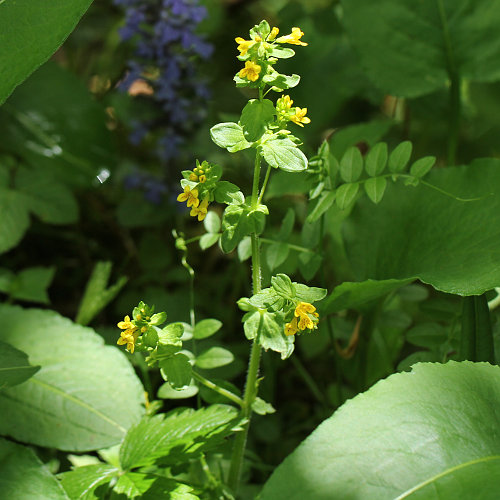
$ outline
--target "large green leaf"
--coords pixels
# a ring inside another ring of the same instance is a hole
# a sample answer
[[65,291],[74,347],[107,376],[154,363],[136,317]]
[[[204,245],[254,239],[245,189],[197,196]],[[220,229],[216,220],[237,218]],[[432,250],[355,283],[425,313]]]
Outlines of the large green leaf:
[[500,485],[500,435],[497,430],[500,420],[500,368],[486,363],[450,362],[445,365],[427,363],[414,365],[412,372],[396,374],[378,383],[368,391],[347,402],[331,417],[324,422],[278,467],[265,486],[261,500],[300,499],[328,500],[333,499],[371,499],[419,498],[432,499],[471,498],[492,499],[497,498]]
[[72,31],[81,17],[91,4],[93,0],[51,0],[51,2],[36,2],[24,0],[8,0],[0,3],[0,45],[2,49],[0,57],[0,105],[12,91],[12,90],[53,54]]
[[[90,185],[102,168],[111,169],[116,163],[114,159],[114,143],[110,132],[106,126],[106,117],[103,106],[94,100],[81,80],[53,62],[45,64],[17,89],[0,110],[0,126],[3,136],[2,146],[16,156],[20,156],[34,168],[43,168],[46,183],[51,179],[57,183],[55,187],[43,186],[43,178],[38,177],[30,181],[30,177],[23,176],[20,189],[29,189],[29,195],[37,194],[38,186],[38,201],[30,207],[45,221],[59,223],[66,223],[68,219],[76,216],[76,211],[70,198],[70,193],[65,192],[58,184],[62,183],[72,185]],[[58,205],[69,212],[62,214],[57,212]],[[10,2],[0,3],[0,19],[2,6]],[[40,193],[42,189],[49,192]],[[50,204],[56,208],[49,208]]]
[[428,182],[461,198],[481,198],[476,201],[459,201],[422,184],[415,188],[399,184],[389,185],[383,199],[375,209],[369,200],[360,200],[344,225],[347,253],[357,280],[419,279],[442,291],[464,295],[480,294],[500,285],[500,268],[497,264],[500,260],[500,193],[495,192],[495,187],[500,185],[500,161],[491,159],[474,161],[470,166],[437,169],[429,174]]
[[0,432],[21,441],[64,450],[79,451],[98,449],[111,446],[120,442],[129,427],[140,419],[142,413],[143,389],[132,368],[123,354],[113,347],[103,345],[103,340],[91,329],[77,325],[51,311],[34,309],[26,310],[19,307],[3,305],[0,309],[2,320],[0,338],[28,354],[32,363],[42,365],[41,370],[23,384],[3,390],[0,394]]
[[96,489],[105,490],[105,485],[111,481],[114,477],[118,476],[119,472],[117,468],[110,465],[109,464],[95,464],[79,467],[71,471],[63,473],[58,476],[65,491],[71,499],[84,500],[96,500],[104,496],[97,492]]
[[376,2],[369,0],[343,0],[343,20],[351,41],[360,54],[361,61],[369,76],[383,91],[396,95],[412,97],[429,93],[446,85],[449,72],[459,73],[466,78],[481,81],[492,81],[500,79],[500,37],[497,30],[500,20],[500,4],[489,0],[380,0]]
[[33,451],[26,447],[0,438],[0,496],[6,500],[39,500],[42,498],[45,500],[68,500],[68,497],[59,483],[56,479],[47,469],[38,458]]

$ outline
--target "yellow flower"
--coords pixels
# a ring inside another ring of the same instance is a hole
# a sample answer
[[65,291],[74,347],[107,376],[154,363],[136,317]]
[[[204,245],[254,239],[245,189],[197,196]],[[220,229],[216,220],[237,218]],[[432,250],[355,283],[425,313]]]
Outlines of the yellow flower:
[[196,182],[198,181],[198,177],[194,172],[189,175],[189,180],[192,181]]
[[198,190],[196,189],[191,190],[189,186],[187,184],[184,189],[184,192],[179,195],[178,194],[177,201],[182,202],[187,201],[187,206],[189,207],[194,206],[192,207],[196,207],[198,206],[200,202],[198,198]]
[[[245,40],[240,37],[238,37],[234,39],[238,45],[237,49],[240,51],[240,56],[245,56],[250,48],[258,41],[252,40]],[[260,41],[262,40],[257,40]]]
[[288,35],[280,37],[276,40],[276,42],[281,43],[286,43],[298,45],[305,46],[308,44],[299,40],[305,34],[297,27],[293,27],[292,32]]
[[272,41],[275,39],[279,32],[279,30],[277,27],[273,27],[270,33],[267,38],[268,41]]
[[255,82],[259,77],[261,70],[261,66],[252,61],[246,61],[244,68],[240,70],[239,75],[240,78],[245,78],[250,81]]
[[128,315],[124,317],[124,321],[119,322],[117,325],[120,329],[124,330],[121,335],[117,342],[118,345],[127,345],[126,349],[133,354],[135,347],[135,342],[139,334],[138,327],[134,325],[129,316]]
[[317,312],[315,307],[311,304],[306,302],[299,302],[299,304],[297,305],[294,313],[295,319],[299,318],[298,323],[298,327],[300,330],[311,329],[315,329],[317,326],[319,316]]
[[198,181],[201,183],[205,183],[206,181],[207,180],[205,175],[203,173],[201,176],[200,174]]
[[294,317],[291,322],[286,324],[285,327],[285,334],[289,336],[294,335],[298,330],[297,323],[297,319],[298,318]]
[[311,122],[309,118],[305,116],[307,113],[307,108],[302,108],[296,107],[295,110],[295,114],[290,117],[290,120],[296,124],[302,127],[305,126],[302,124],[307,124]]
[[207,214],[207,209],[209,202],[208,203],[208,198],[206,198],[198,205],[200,206],[193,207],[191,211],[190,210],[190,215],[194,217],[198,216],[198,221],[203,221]]

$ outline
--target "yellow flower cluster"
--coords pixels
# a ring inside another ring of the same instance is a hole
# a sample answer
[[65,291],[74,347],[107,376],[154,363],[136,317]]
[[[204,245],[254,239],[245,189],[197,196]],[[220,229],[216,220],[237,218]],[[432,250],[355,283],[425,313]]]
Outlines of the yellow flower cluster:
[[[305,34],[297,27],[293,27],[291,34],[276,38],[279,32],[278,27],[273,27],[264,41],[261,36],[253,35],[251,40],[246,40],[241,37],[234,38],[238,46],[237,48],[240,53],[240,57],[246,56],[249,50],[257,44],[262,44],[263,48],[267,49],[271,46],[269,42],[284,43],[305,46],[308,44],[299,40]],[[251,82],[255,82],[261,77],[262,67],[257,60],[250,60],[245,62],[245,67],[241,69],[238,74],[241,79],[245,78]]]
[[285,334],[290,336],[296,334],[299,330],[312,329],[316,330],[319,316],[315,308],[312,304],[305,302],[299,302],[294,311],[294,317],[291,322],[287,323],[285,326]]
[[184,192],[177,196],[177,201],[182,202],[187,201],[187,207],[192,207],[190,215],[194,217],[198,216],[198,221],[203,221],[207,214],[207,210],[209,202],[207,197],[200,202],[198,197],[199,193],[197,189],[192,189],[187,185],[185,185]]
[[284,95],[279,99],[278,99],[276,107],[277,107],[278,115],[282,121],[291,121],[296,124],[302,127],[306,124],[311,122],[310,118],[306,117],[307,112],[307,108],[302,108],[296,107],[292,110],[293,99],[292,101],[289,95]]
[[120,335],[121,335],[117,342],[118,345],[126,345],[126,349],[131,353],[133,353],[135,348],[135,343],[139,335],[139,330],[130,319],[128,315],[123,319],[125,320],[120,322],[116,325],[123,330]]
[[189,176],[189,180],[192,181],[201,183],[205,183],[207,179],[205,172],[200,164],[199,166],[195,167],[193,171]]

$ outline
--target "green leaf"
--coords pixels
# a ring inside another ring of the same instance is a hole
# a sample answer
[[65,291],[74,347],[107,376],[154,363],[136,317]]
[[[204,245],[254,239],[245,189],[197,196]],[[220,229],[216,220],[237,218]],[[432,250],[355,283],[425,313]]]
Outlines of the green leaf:
[[322,312],[329,313],[337,312],[347,309],[361,309],[365,304],[369,307],[374,301],[411,282],[413,280],[409,280],[382,280],[380,281],[368,280],[360,282],[345,282],[335,288],[328,298],[325,301],[321,308]]
[[339,186],[336,191],[336,195],[335,200],[338,207],[343,210],[350,206],[353,202],[358,192],[359,188],[359,183],[347,183]]
[[28,310],[3,304],[0,308],[2,320],[2,340],[25,352],[33,363],[43,368],[23,384],[0,392],[0,406],[2,410],[0,421],[0,433],[24,442],[71,451],[85,451],[109,447],[120,442],[129,427],[138,420],[143,412],[143,389],[130,364],[123,353],[114,347],[103,345],[103,339],[90,328],[79,326],[51,311],[32,309]]
[[170,478],[164,477],[157,474],[149,473],[128,472],[121,475],[113,490],[110,500],[121,500],[125,498],[129,499],[156,500],[163,498],[171,500],[199,500],[199,497],[193,493],[194,489],[190,486]]
[[0,225],[0,253],[4,253],[17,245],[24,235],[30,223],[27,199],[23,195],[16,191],[0,188],[0,219],[2,222]]
[[358,147],[355,146],[348,149],[343,156],[340,161],[340,176],[346,183],[350,183],[354,182],[358,180],[363,170],[363,159],[360,151]]
[[281,242],[277,242],[269,245],[266,251],[266,261],[269,267],[270,271],[272,271],[286,260],[289,254],[289,247],[287,243]]
[[467,202],[460,201],[422,185],[410,189],[400,184],[390,184],[376,211],[368,200],[359,199],[349,218],[349,224],[343,227],[347,255],[356,280],[419,279],[439,290],[462,295],[474,295],[484,293],[500,284],[500,268],[493,266],[492,262],[500,261],[500,196],[493,194],[493,187],[500,185],[500,161],[491,159],[474,161],[470,166],[436,169],[432,170],[427,178],[429,183],[454,195],[479,200]]
[[1,495],[7,500],[48,500],[70,500],[66,494],[57,480],[35,454],[32,450],[26,447],[0,438],[0,487]]
[[[261,499],[313,498],[319,500],[335,498],[383,499],[404,498],[440,499],[447,498],[477,498],[494,499],[500,486],[500,440],[497,408],[500,403],[500,368],[484,363],[450,362],[445,365],[424,363],[414,366],[412,373],[399,373],[379,382],[368,391],[347,402],[331,417],[322,423],[275,471],[264,487]],[[442,486],[448,494],[441,495]]]
[[26,200],[29,210],[46,223],[57,224],[69,224],[78,221],[78,206],[72,192],[64,185],[58,182],[50,175],[46,172],[40,169],[36,169],[20,168],[16,175],[16,188],[26,196]]
[[173,389],[171,385],[167,381],[158,389],[158,397],[164,399],[184,399],[192,397],[198,394],[199,390],[198,386],[192,383],[189,385],[179,390]]
[[448,338],[447,332],[443,326],[437,323],[429,322],[416,325],[408,331],[405,336],[407,341],[412,344],[421,347],[425,347],[431,349],[436,349],[446,342]]
[[302,151],[288,138],[280,138],[276,137],[268,140],[261,145],[262,154],[265,160],[271,167],[276,168],[289,172],[299,172],[307,169],[307,159]]
[[13,386],[22,383],[34,375],[40,368],[40,366],[33,366],[29,363],[27,354],[19,350],[4,342],[0,341],[0,389]]
[[435,164],[436,158],[432,156],[428,156],[415,161],[412,165],[410,169],[410,174],[419,178],[425,176],[431,169],[434,164]]
[[34,3],[28,5],[14,1],[4,1],[0,6],[0,44],[2,51],[0,58],[0,72],[3,76],[0,83],[0,104],[2,104],[15,87],[28,77],[31,73],[48,59],[59,47],[75,27],[80,18],[91,4],[91,0],[55,0],[49,4],[45,5]]
[[242,111],[240,122],[246,140],[253,142],[259,140],[266,130],[268,125],[273,122],[276,114],[276,110],[272,101],[265,99],[261,100],[257,99],[251,99],[245,106]]
[[214,192],[215,200],[219,203],[242,205],[245,201],[245,197],[241,192],[238,186],[227,181],[219,181]]
[[241,263],[242,262],[246,260],[251,257],[252,253],[251,243],[251,239],[248,235],[242,239],[238,245],[238,257]]
[[234,358],[233,354],[228,350],[221,347],[211,347],[196,357],[196,361],[195,363],[198,368],[205,369],[212,369],[227,365],[233,362]]
[[366,156],[365,163],[365,168],[367,173],[372,177],[380,175],[383,171],[387,163],[388,152],[386,143],[378,143],[370,150]]
[[203,222],[205,229],[208,233],[218,233],[220,230],[221,226],[221,222],[220,218],[216,212],[212,211],[208,212]]
[[203,235],[202,235],[199,242],[201,250],[205,250],[210,247],[214,245],[219,239],[221,235],[217,233],[207,233]]
[[378,204],[382,200],[385,190],[387,186],[387,180],[383,177],[373,177],[365,180],[364,187],[366,192],[368,196],[374,203]]
[[[103,498],[103,493],[104,485],[109,484],[112,479],[119,476],[119,469],[110,465],[102,463],[78,467],[71,471],[62,473],[58,476],[61,481],[62,486],[66,492],[69,498],[77,500],[97,500]],[[95,491],[99,488],[99,492]]]
[[343,21],[349,37],[360,55],[361,61],[369,76],[381,90],[391,95],[413,97],[429,93],[446,86],[451,72],[461,75],[463,79],[481,81],[495,81],[500,79],[500,69],[496,62],[500,57],[500,37],[491,35],[500,23],[500,5],[493,5],[487,0],[477,0],[473,2],[466,0],[420,0],[417,5],[413,0],[383,0],[376,2],[369,0],[343,0]]
[[86,326],[108,303],[112,301],[127,282],[127,278],[122,276],[114,285],[108,287],[108,283],[112,268],[112,262],[99,261],[95,265],[91,275],[87,283],[83,297],[80,303],[75,322]]
[[394,173],[398,173],[403,171],[406,167],[410,159],[412,151],[412,143],[409,141],[404,141],[397,146],[391,153],[389,157],[389,170]]
[[495,357],[493,335],[491,323],[490,312],[485,294],[479,296],[463,297],[462,321],[462,325],[460,337],[459,358],[462,360],[495,362]]
[[295,211],[291,208],[289,208],[283,220],[278,234],[277,235],[277,239],[284,241],[288,240],[292,233],[295,221]]
[[290,88],[292,88],[298,85],[300,81],[300,76],[296,74],[288,75],[281,74],[275,73],[276,74],[267,75],[262,78],[263,82],[271,86],[273,91],[277,92],[281,92]]
[[289,277],[285,274],[279,274],[271,278],[271,285],[273,290],[282,297],[287,299],[291,299],[295,298],[296,292],[296,288]]
[[48,268],[42,267],[32,267],[20,271],[11,282],[7,293],[14,299],[48,304],[50,301],[47,293],[47,289],[50,285],[53,279],[55,272],[55,267]]
[[159,458],[164,465],[185,462],[200,455],[204,450],[209,449],[216,443],[232,432],[238,416],[238,412],[236,408],[226,405],[213,405],[199,410],[185,409],[177,409],[165,415],[144,418],[128,432],[120,448],[120,462],[123,470],[151,465]]
[[326,297],[327,293],[326,289],[316,287],[312,287],[302,284],[294,282],[296,296],[300,301],[312,303],[321,300]]
[[219,123],[210,129],[211,138],[215,144],[222,148],[226,148],[230,152],[235,152],[249,148],[252,145],[245,139],[242,127],[236,123],[230,122],[226,123]]
[[194,339],[202,339],[207,338],[219,331],[222,326],[222,322],[216,319],[204,319],[197,323],[196,323],[194,331]]
[[159,364],[163,378],[175,389],[180,389],[189,385],[192,377],[192,368],[188,358],[185,354],[177,353],[163,360]]
[[276,412],[275,408],[269,403],[268,403],[260,397],[256,397],[252,405],[252,410],[256,413],[260,415],[262,415],[271,414]]
[[270,52],[270,56],[273,57],[284,59],[292,57],[295,55],[295,51],[293,49],[280,46],[274,46]]
[[332,205],[337,195],[337,191],[323,191],[318,201],[312,210],[307,217],[307,222],[313,223],[319,219]]
[[229,205],[224,212],[222,223],[222,231],[223,231],[220,242],[222,250],[226,253],[233,251],[239,243],[247,234],[247,230],[246,217],[248,209],[245,207],[237,205]]

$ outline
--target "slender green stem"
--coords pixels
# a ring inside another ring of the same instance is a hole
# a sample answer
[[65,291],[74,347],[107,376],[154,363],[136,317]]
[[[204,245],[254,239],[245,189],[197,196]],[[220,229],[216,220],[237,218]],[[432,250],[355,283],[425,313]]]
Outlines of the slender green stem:
[[271,170],[271,166],[269,165],[267,169],[263,183],[258,199],[258,203],[259,205],[262,201],[263,197],[270,175]]
[[193,372],[193,378],[208,388],[232,401],[237,404],[241,407],[243,406],[243,399],[238,396],[230,391],[227,390],[219,386],[213,382],[194,371]]
[[305,383],[308,387],[312,394],[319,403],[324,406],[328,408],[328,404],[323,394],[314,380],[296,354],[290,358],[297,372],[303,379]]
[[201,239],[202,235],[200,235],[190,238],[189,239],[184,241],[185,245],[186,245],[199,241]]
[[284,243],[291,249],[301,252],[308,253],[312,253],[312,254],[316,253],[314,250],[300,246],[292,244],[285,242],[281,242],[279,241],[266,238],[260,238],[260,242],[265,243],[271,244],[276,243]]
[[[246,422],[243,426],[243,429],[237,434],[235,438],[228,479],[228,484],[235,494],[237,493],[243,462],[252,411],[252,407],[258,392],[258,377],[261,354],[261,347],[259,341],[259,335],[263,317],[261,322],[257,336],[253,341],[250,356],[246,381],[241,415]],[[258,234],[251,233],[252,257],[252,278],[253,294],[258,293],[261,289],[260,243]],[[255,161],[251,206],[255,209],[258,205],[259,183],[260,177],[261,159],[260,154],[257,150]],[[262,90],[259,89],[260,98],[262,98]]]

